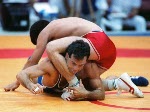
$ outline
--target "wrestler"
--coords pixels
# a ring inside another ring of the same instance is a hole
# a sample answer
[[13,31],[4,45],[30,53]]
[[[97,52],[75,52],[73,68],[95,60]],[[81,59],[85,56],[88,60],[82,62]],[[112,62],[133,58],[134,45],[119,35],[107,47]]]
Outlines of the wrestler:
[[20,72],[17,76],[17,78],[20,83],[34,94],[46,93],[50,93],[54,94],[59,95],[65,100],[104,100],[105,96],[104,94],[104,90],[113,90],[115,89],[128,91],[138,97],[143,97],[143,93],[133,84],[130,78],[127,73],[122,74],[119,78],[108,80],[110,79],[106,79],[102,81],[104,86],[100,85],[102,84],[100,78],[95,74],[91,75],[85,74],[82,73],[83,67],[85,66],[90,54],[90,48],[88,44],[82,40],[76,40],[69,45],[63,54],[64,57],[69,71],[74,71],[75,76],[77,76],[79,80],[80,78],[81,80],[79,86],[75,88],[73,87],[68,87],[68,88],[64,90],[64,88],[68,86],[68,82],[66,80],[58,71],[54,66],[52,62],[47,58],[45,58],[42,62],[37,65],[32,66],[25,69]]
[[[115,60],[116,53],[115,51],[115,47],[114,45],[108,37],[102,30],[99,26],[94,23],[91,22],[81,18],[73,17],[67,17],[69,18],[65,18],[54,20],[53,21],[49,23],[48,21],[42,20],[39,23],[39,21],[32,25],[30,29],[30,34],[31,42],[36,46],[32,54],[28,60],[27,61],[23,68],[24,69],[30,66],[35,65],[38,63],[41,58],[42,55],[46,48],[47,43],[53,40],[59,39],[65,37],[69,38],[73,36],[77,36],[82,38],[88,36],[86,35],[91,35],[91,33],[94,33],[94,36],[98,39],[96,35],[98,34],[100,37],[100,39],[108,41],[103,44],[105,45],[107,52],[107,53],[103,50],[97,50],[97,47],[95,47],[95,50],[97,51],[98,54],[94,56],[96,60],[102,61],[103,64],[98,67],[102,69],[101,73],[102,72],[106,71],[112,65]],[[16,80],[16,81],[8,85],[4,88],[6,92],[7,91],[14,90],[19,87],[20,83]],[[72,79],[73,78],[68,75],[70,74],[65,74],[68,76],[64,76],[67,80],[68,81]],[[98,55],[99,53],[98,52],[101,52],[101,51],[105,53],[106,54],[102,54]],[[110,61],[106,62],[104,61],[108,61],[106,59],[107,57]],[[100,55],[102,56],[100,59]],[[105,36],[103,37],[100,36]],[[104,64],[105,62],[105,66]],[[103,43],[102,41],[101,42]],[[106,45],[107,44],[109,45]]]
[[[102,30],[100,27],[95,24],[91,22],[80,18],[74,17],[68,17],[70,18],[66,18],[55,20],[49,23],[48,21],[42,20],[39,21],[32,25],[32,26],[30,29],[30,35],[31,41],[36,47],[32,55],[28,60],[25,65],[23,69],[24,69],[30,66],[34,65],[38,63],[46,47],[47,43],[53,40],[61,38],[68,36],[67,38],[69,38],[73,36],[80,36],[80,38],[91,38],[85,40],[89,43],[93,42],[94,38],[93,40],[91,40],[93,36],[96,36],[96,40],[100,36],[100,37],[102,40],[103,41],[99,41],[103,44],[100,45],[102,49],[104,46],[104,49],[98,50],[97,50],[99,46],[89,46],[96,51],[97,55],[93,55],[96,60],[98,60],[95,64],[95,61],[89,61],[93,63],[90,64],[92,65],[88,64],[85,66],[91,66],[100,72],[98,73],[99,75],[111,67],[111,66],[115,60],[116,53],[115,51],[115,47],[111,40],[108,37]],[[19,87],[20,83],[17,80],[3,88],[6,91],[14,90]],[[73,74],[67,73],[66,76],[62,73],[62,75],[66,78],[69,83],[70,80],[70,86],[74,84],[71,80],[74,78],[77,79],[74,77],[73,76]],[[87,70],[88,73],[93,72],[90,70],[91,69]],[[86,71],[87,67],[85,67],[84,70]],[[93,45],[96,44],[97,40],[95,42]],[[75,80],[75,84],[77,81],[79,80]],[[58,66],[57,70],[58,69],[60,71]],[[99,64],[97,64],[98,61]]]

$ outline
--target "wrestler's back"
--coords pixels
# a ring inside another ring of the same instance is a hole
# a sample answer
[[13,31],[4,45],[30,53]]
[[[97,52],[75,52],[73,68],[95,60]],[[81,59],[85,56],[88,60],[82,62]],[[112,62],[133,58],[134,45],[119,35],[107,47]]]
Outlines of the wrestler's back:
[[59,19],[52,21],[47,27],[49,28],[47,28],[51,34],[50,40],[52,40],[64,37],[71,36],[82,36],[89,32],[95,30],[93,31],[97,30],[95,31],[101,31],[102,29],[97,25],[96,24],[81,18],[75,17],[70,17],[68,18]]

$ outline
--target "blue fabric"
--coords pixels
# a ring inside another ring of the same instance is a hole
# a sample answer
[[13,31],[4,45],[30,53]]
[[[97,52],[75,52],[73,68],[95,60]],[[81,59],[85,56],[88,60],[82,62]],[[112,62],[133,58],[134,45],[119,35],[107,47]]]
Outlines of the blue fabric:
[[40,85],[44,85],[42,83],[42,76],[39,76],[38,78],[38,82]]
[[132,82],[137,86],[148,86],[149,84],[148,78],[147,80],[145,77],[139,76],[141,77],[135,78],[131,78]]
[[[63,88],[59,88],[58,85],[59,81],[60,83],[60,78],[58,82],[54,87],[47,87],[42,90],[46,93],[57,94],[55,93],[59,94],[57,93],[62,93]],[[38,82],[41,86],[42,84],[43,86],[42,81],[43,76],[39,76],[38,78]]]

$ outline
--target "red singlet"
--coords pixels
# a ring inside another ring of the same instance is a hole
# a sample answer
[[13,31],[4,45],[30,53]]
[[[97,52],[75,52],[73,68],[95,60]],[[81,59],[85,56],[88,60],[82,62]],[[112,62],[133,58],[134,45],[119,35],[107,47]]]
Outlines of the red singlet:
[[83,37],[87,39],[90,43],[93,48],[97,54],[98,56],[98,60],[96,61],[99,67],[100,67],[104,69],[108,69],[112,66],[115,61],[116,57],[116,48],[114,44],[109,38],[103,31],[94,31],[90,32],[84,35]]

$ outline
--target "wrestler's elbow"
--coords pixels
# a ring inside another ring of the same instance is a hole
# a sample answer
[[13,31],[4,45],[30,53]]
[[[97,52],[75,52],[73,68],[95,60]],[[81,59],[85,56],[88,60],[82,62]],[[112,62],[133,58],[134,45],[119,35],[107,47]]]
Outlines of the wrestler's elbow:
[[32,58],[29,57],[25,65],[25,69],[26,68],[29,66],[30,66],[34,65],[38,63],[38,61],[35,61],[32,56]]
[[99,98],[98,100],[105,100],[105,93],[102,93]]
[[105,92],[100,91],[99,89],[96,93],[95,91],[95,94],[92,94],[88,95],[87,101],[88,100],[93,100],[91,101],[96,100],[104,100],[105,98]]
[[28,74],[26,74],[24,70],[20,71],[16,76],[17,80],[20,82],[21,82],[28,77],[29,77]]
[[98,96],[97,99],[98,100],[104,100],[105,98],[105,91],[100,91]]
[[28,78],[30,78],[27,76],[29,75],[25,73],[23,69],[22,71],[18,73],[16,77],[20,84],[24,87],[28,89],[30,88],[30,83],[28,82],[30,82]]
[[21,79],[22,73],[23,72],[19,72],[16,76],[16,79],[20,82],[22,78]]
[[51,42],[49,42],[46,47],[46,51],[49,58],[50,57],[58,50],[56,50],[56,46],[55,43]]

